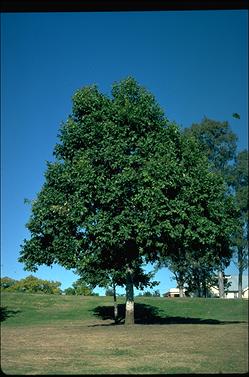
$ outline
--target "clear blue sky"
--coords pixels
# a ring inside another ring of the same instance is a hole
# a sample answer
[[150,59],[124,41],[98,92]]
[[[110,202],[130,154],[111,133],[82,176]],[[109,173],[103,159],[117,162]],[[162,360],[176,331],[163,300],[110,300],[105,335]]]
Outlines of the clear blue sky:
[[[1,70],[2,182],[1,275],[19,279],[29,275],[23,269],[23,265],[17,262],[21,242],[30,236],[25,226],[30,214],[30,207],[24,204],[24,198],[34,199],[43,184],[47,160],[52,160],[52,152],[57,139],[58,130],[62,121],[66,120],[71,110],[71,98],[76,89],[89,84],[96,83],[102,92],[109,94],[113,83],[131,75],[141,84],[153,93],[169,119],[184,127],[190,126],[194,122],[199,122],[205,116],[222,121],[227,120],[239,138],[238,150],[247,148],[248,111],[248,47],[248,11],[231,11],[190,11],[75,13],[31,13],[1,14]],[[63,290],[78,278],[74,274],[59,267],[41,267],[35,275],[41,278],[61,281]],[[156,278],[161,281],[158,288],[162,294],[175,284],[171,279],[171,274],[165,269],[157,274]],[[240,113],[241,119],[237,120],[231,117],[234,112]]]

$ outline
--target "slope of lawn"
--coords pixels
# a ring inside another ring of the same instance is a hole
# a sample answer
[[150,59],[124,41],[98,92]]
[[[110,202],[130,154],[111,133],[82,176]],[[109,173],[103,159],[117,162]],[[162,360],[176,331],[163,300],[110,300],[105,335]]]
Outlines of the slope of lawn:
[[[2,316],[5,317],[4,325],[35,325],[64,321],[74,321],[111,320],[113,311],[112,304],[112,297],[47,295],[39,294],[17,293],[2,293],[1,298]],[[236,322],[247,321],[248,317],[248,301],[244,300],[240,300],[191,298],[182,298],[139,297],[135,299],[135,319],[136,323],[158,324],[177,323],[201,323]],[[118,300],[120,321],[123,322],[124,314],[124,298],[119,296]]]

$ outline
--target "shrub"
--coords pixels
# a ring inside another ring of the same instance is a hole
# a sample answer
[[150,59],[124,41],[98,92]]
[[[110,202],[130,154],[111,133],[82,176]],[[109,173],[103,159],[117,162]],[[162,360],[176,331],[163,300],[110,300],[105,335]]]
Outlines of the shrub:
[[1,279],[1,285],[1,289],[5,289],[6,291],[13,292],[25,292],[34,293],[57,294],[61,294],[61,290],[60,289],[61,283],[56,281],[52,281],[44,280],[38,278],[31,275],[18,281],[14,281],[13,279],[9,278],[5,278]]

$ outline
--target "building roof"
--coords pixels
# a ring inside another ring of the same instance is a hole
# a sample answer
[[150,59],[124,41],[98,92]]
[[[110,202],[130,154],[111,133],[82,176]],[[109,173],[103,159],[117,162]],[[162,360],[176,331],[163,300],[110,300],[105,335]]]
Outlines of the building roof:
[[[169,293],[179,293],[180,291],[180,289],[178,288],[170,288],[169,291]],[[183,289],[184,293],[186,290],[185,286]]]

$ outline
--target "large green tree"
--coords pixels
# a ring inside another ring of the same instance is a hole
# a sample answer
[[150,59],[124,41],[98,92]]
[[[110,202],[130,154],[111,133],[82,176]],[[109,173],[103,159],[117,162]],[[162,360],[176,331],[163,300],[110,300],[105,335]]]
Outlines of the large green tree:
[[177,126],[169,123],[152,95],[131,77],[113,85],[111,97],[101,94],[95,86],[86,87],[77,91],[74,96],[72,113],[60,129],[59,142],[55,148],[55,162],[48,164],[43,187],[32,205],[32,213],[27,226],[31,233],[31,239],[24,240],[19,261],[24,262],[27,269],[35,271],[40,264],[50,265],[57,263],[65,267],[83,271],[101,262],[101,271],[119,272],[126,278],[126,324],[134,324],[134,288],[135,271],[147,261],[157,261],[160,256],[174,254],[176,247],[196,250],[197,254],[211,249],[214,244],[220,245],[216,254],[227,255],[228,234],[233,223],[226,208],[231,207],[224,195],[224,189],[222,181],[218,176],[210,171],[208,162],[193,138],[184,137]]
[[166,124],[162,111],[156,103],[153,96],[144,89],[139,87],[133,78],[113,86],[112,98],[102,95],[95,86],[86,87],[77,91],[73,98],[73,110],[66,123],[62,125],[60,132],[60,142],[55,148],[56,162],[48,164],[43,187],[32,207],[32,215],[27,226],[31,233],[31,239],[24,241],[20,260],[26,264],[27,269],[35,270],[38,265],[58,263],[67,268],[72,268],[89,270],[89,266],[96,265],[96,261],[101,261],[103,271],[121,272],[126,278],[126,287],[127,303],[126,324],[134,323],[133,302],[134,271],[143,263],[143,254],[139,248],[147,235],[140,236],[141,220],[135,206],[135,198],[138,193],[142,194],[147,160],[150,160],[150,145],[155,143]]

